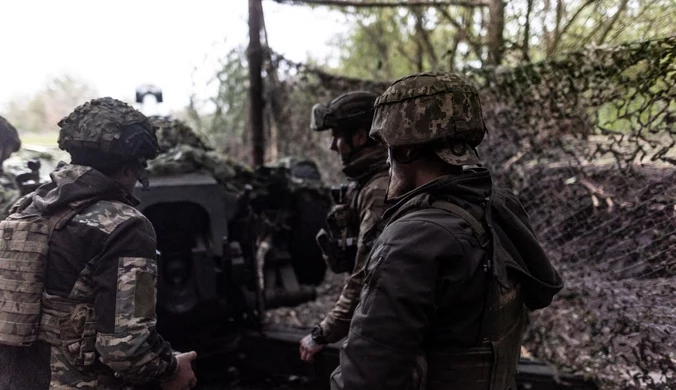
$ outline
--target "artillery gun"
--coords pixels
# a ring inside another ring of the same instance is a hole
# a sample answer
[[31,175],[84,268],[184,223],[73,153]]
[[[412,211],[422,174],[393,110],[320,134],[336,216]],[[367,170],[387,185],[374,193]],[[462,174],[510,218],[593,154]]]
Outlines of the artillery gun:
[[21,197],[36,190],[40,185],[45,184],[41,180],[40,173],[41,163],[39,159],[31,159],[25,164],[29,171],[18,174],[15,178],[16,185]]
[[260,329],[264,310],[281,306],[293,306],[314,299],[316,295],[315,286],[324,279],[325,266],[320,253],[307,250],[307,240],[314,237],[330,204],[316,205],[313,212],[320,216],[313,225],[304,214],[291,211],[303,206],[303,193],[291,194],[284,181],[289,179],[288,170],[282,167],[261,167],[255,173],[257,180],[266,183],[266,188],[256,191],[249,185],[243,192],[236,194],[225,190],[208,171],[151,176],[151,190],[143,192],[139,185],[134,192],[141,202],[138,208],[152,223],[156,231],[158,251],[158,330],[178,349],[196,349],[201,356],[233,352],[242,329]]

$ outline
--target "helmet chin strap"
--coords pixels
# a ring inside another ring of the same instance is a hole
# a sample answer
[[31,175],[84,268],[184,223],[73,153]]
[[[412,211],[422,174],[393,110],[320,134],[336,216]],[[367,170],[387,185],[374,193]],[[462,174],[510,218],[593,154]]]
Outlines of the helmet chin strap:
[[142,184],[142,191],[149,191],[149,179],[146,171],[143,168],[143,174],[137,176],[137,180]]
[[134,169],[134,173],[139,183],[141,183],[142,187],[142,191],[149,191],[149,175],[143,164],[140,164],[139,166]]

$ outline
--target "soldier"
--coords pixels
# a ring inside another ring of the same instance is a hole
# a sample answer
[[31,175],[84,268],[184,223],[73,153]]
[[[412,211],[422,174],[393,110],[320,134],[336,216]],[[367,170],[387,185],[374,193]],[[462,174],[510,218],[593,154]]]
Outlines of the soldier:
[[503,189],[493,188],[490,171],[482,167],[475,147],[483,140],[485,128],[477,89],[456,74],[420,73],[396,80],[375,103],[375,113],[370,135],[387,144],[390,179],[387,195],[389,207],[383,218],[387,223],[374,245],[366,266],[365,284],[346,341],[341,349],[340,366],[331,377],[331,389],[515,389],[515,376],[528,309],[534,310],[549,306],[554,295],[562,288],[562,282],[535,236],[526,213],[515,196]]
[[351,182],[349,186],[344,186],[335,197],[339,204],[334,207],[327,217],[328,232],[323,230],[318,234],[317,239],[329,268],[336,273],[351,272],[349,277],[335,306],[321,322],[301,341],[300,350],[301,359],[308,361],[328,344],[340,340],[347,335],[351,319],[357,304],[364,277],[363,268],[370,249],[369,234],[379,222],[384,209],[384,200],[388,181],[385,148],[369,138],[368,133],[373,116],[373,104],[377,95],[363,90],[344,94],[331,101],[328,106],[318,104],[313,107],[311,128],[315,131],[330,130],[332,135],[331,150],[339,154],[344,167],[343,172]]
[[18,191],[13,179],[6,175],[3,170],[2,165],[12,154],[20,149],[21,145],[17,130],[4,118],[0,116],[0,220],[6,219],[10,206],[18,199]]
[[[190,363],[197,355],[193,352],[177,354],[156,331],[156,239],[152,224],[134,207],[139,201],[132,195],[137,179],[147,188],[146,161],[156,157],[159,149],[154,131],[146,117],[121,101],[106,97],[86,103],[60,121],[59,147],[71,154],[72,164],[61,163],[51,175],[52,181],[19,200],[13,207],[13,215],[0,224],[0,256],[6,263],[2,271],[3,283],[0,287],[0,329],[0,389],[129,389],[132,385],[156,382],[165,390],[192,388],[197,382]],[[14,301],[10,311],[8,301]]]

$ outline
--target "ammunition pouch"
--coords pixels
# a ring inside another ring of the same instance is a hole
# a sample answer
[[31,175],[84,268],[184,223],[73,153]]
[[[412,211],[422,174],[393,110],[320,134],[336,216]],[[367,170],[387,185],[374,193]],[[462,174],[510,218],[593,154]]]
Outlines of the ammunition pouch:
[[348,238],[340,242],[334,239],[322,228],[315,238],[322,253],[324,260],[331,271],[338,274],[353,271],[357,251],[356,238]]
[[89,366],[93,365],[96,359],[96,351],[95,347],[96,339],[96,321],[94,309],[92,303],[74,301],[43,293],[41,318],[39,339],[59,348],[66,359],[74,368],[82,370]]
[[354,205],[349,200],[348,194],[349,188],[346,184],[331,189],[331,194],[334,204],[326,219],[326,229],[320,230],[316,237],[316,241],[322,252],[323,257],[330,270],[335,273],[351,272],[354,268],[357,251],[359,220],[354,210]]

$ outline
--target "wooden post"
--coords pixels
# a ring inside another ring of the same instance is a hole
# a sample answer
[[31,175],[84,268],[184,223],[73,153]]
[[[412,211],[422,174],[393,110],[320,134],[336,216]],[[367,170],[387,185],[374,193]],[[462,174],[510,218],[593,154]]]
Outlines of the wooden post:
[[262,12],[262,7],[261,0],[249,0],[249,29],[250,41],[247,51],[250,83],[249,84],[249,130],[252,149],[252,164],[254,167],[263,165],[264,161],[265,147],[263,117],[263,104],[262,63],[263,57],[262,53],[260,32],[261,28]]

